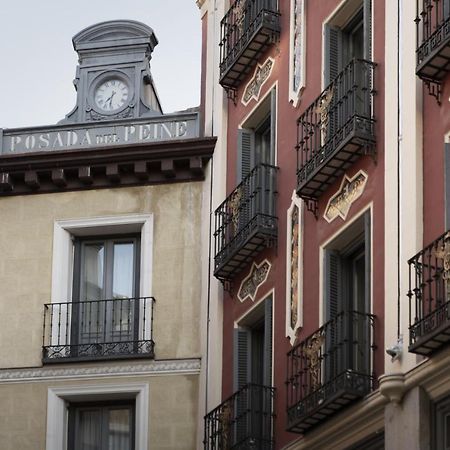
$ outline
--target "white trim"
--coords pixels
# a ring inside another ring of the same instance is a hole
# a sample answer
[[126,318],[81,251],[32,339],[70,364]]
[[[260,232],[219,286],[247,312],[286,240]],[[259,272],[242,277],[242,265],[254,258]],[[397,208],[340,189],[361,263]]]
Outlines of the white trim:
[[[294,345],[296,331],[298,328],[303,326],[303,273],[303,243],[304,231],[303,226],[304,204],[294,190],[291,199],[292,201],[287,213],[286,249],[286,331],[286,335],[290,340],[291,345]],[[292,229],[291,225],[292,215],[295,206],[299,211],[299,220],[298,227],[299,231],[298,254],[298,268],[299,266],[297,283],[298,295],[298,303],[297,308],[298,312],[296,324],[295,324],[293,329],[290,325],[291,321],[291,250]]]
[[[258,102],[261,91],[266,82],[268,81],[272,73],[275,63],[275,59],[269,56],[262,64],[257,64],[254,71],[252,78],[248,82],[245,87],[242,94],[241,103],[246,106],[253,100]],[[263,80],[259,87],[257,94],[252,94],[250,98],[245,102],[244,98],[248,89],[256,80],[258,71],[259,71],[270,62],[271,66],[269,72],[265,80]]]
[[[248,298],[254,302],[258,292],[259,288],[266,282],[272,266],[268,259],[265,259],[258,264],[254,261],[246,277],[242,279],[238,290],[237,295],[238,300],[242,303]],[[255,291],[253,295],[248,294],[243,297],[242,298],[240,294],[243,286],[247,281],[251,280],[253,284],[254,280],[253,281],[253,276],[257,269],[259,269],[265,265],[266,263],[269,267],[265,275],[263,280],[255,287]]]
[[102,397],[106,400],[115,395],[120,394],[122,398],[135,399],[135,436],[136,448],[141,449],[148,449],[149,396],[149,388],[148,384],[141,384],[129,383],[126,384],[90,385],[76,386],[72,386],[57,388],[48,388],[47,419],[46,450],[65,450],[67,447],[67,427],[68,413],[67,406],[69,401],[80,400],[87,400],[91,397],[97,400]]
[[[306,22],[307,24],[306,14],[305,0],[290,0],[290,41],[289,64],[289,100],[295,108],[298,106],[301,95],[306,85]],[[294,60],[295,56],[294,51],[294,41],[295,35],[294,31],[295,19],[295,3],[299,1],[301,14],[300,15],[302,23],[301,26],[301,44],[300,42],[301,50],[301,72],[299,84],[297,91],[293,89],[294,75]]]
[[[153,222],[153,214],[133,214],[129,215],[110,216],[76,219],[54,221],[52,268],[51,303],[71,302],[72,294],[73,270],[73,246],[72,242],[73,236],[90,236],[98,234],[108,234],[113,233],[122,234],[130,232],[140,232],[141,236],[140,275],[140,284],[139,297],[151,297],[152,293]],[[151,316],[146,322],[145,334],[139,339],[150,339],[151,333]],[[66,342],[66,336],[56,335],[52,337],[52,342]],[[58,333],[57,327],[53,332]]]
[[352,219],[341,227],[330,237],[319,246],[319,281],[320,279],[319,288],[319,326],[322,326],[326,322],[324,304],[324,276],[325,272],[324,265],[324,256],[325,248],[357,220],[363,216],[366,212],[370,211],[370,224],[371,222],[370,231],[370,245],[371,249],[370,254],[370,268],[371,266],[370,275],[370,290],[371,288],[370,297],[370,312],[373,311],[373,255],[373,225],[374,221],[373,208],[373,202],[369,202],[366,206],[356,213]]

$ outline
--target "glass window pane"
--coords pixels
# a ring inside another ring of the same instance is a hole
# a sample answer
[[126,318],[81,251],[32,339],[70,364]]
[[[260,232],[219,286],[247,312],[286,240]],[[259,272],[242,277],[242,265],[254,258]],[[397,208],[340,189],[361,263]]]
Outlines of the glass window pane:
[[86,244],[84,250],[84,267],[82,285],[82,292],[84,292],[84,300],[98,300],[103,298],[104,282],[104,244]]
[[79,442],[79,446],[77,446],[77,450],[101,450],[101,410],[81,410],[79,414],[79,434],[76,438]]
[[130,411],[129,409],[111,409],[109,412],[109,418],[108,422],[109,426],[108,435],[108,441],[109,443],[108,450],[131,450],[131,432],[132,434]]
[[126,243],[115,243],[114,246],[113,280],[113,298],[128,298],[133,297],[134,277],[134,242],[128,242]]

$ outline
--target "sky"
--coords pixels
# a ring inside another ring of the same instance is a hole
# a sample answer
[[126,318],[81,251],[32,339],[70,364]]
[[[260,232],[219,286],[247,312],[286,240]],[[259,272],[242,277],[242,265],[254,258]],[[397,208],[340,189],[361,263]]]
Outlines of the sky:
[[77,64],[77,55],[72,46],[72,37],[81,30],[96,23],[109,20],[128,19],[140,21],[153,28],[159,42],[152,55],[151,70],[164,113],[176,111],[199,105],[200,93],[201,24],[200,13],[194,0],[1,0],[0,17],[0,128],[12,128],[55,124],[71,111],[76,102],[76,92],[72,84]]

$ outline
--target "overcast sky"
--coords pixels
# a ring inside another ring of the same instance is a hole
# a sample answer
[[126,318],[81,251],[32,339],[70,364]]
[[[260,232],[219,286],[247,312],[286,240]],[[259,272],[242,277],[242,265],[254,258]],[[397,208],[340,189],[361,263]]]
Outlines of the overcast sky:
[[194,0],[1,0],[0,53],[0,128],[7,128],[54,124],[64,117],[75,105],[76,93],[72,83],[77,63],[77,57],[72,45],[72,37],[84,28],[98,22],[117,19],[131,19],[140,21],[152,27],[159,41],[152,55],[151,70],[164,112],[171,112],[199,105],[200,76],[201,28],[200,14]]

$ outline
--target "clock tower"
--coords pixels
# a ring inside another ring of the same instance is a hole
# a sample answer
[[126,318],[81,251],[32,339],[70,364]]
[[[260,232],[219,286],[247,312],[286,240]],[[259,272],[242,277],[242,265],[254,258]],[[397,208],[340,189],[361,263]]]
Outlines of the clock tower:
[[162,115],[162,109],[153,82],[150,70],[150,64],[151,54],[158,41],[152,29],[144,24],[135,21],[123,20],[116,20],[101,23],[88,27],[73,37],[73,46],[79,57],[79,61],[74,82],[77,93],[76,107],[59,123],[72,123],[102,121],[109,121],[117,119],[135,119]]

